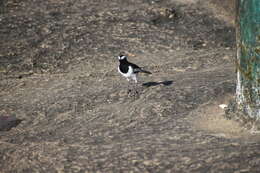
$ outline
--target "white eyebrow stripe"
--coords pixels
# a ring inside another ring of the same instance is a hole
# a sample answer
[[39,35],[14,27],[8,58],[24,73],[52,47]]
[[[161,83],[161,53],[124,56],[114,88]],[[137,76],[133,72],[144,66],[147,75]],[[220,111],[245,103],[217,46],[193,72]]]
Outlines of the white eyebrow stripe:
[[126,56],[122,55],[124,56],[118,56],[118,59],[121,60],[126,58]]

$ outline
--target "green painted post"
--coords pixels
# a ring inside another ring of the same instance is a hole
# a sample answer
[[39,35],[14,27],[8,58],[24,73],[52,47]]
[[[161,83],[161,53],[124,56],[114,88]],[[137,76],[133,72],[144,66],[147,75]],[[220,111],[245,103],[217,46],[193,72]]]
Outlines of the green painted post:
[[237,106],[238,110],[243,112],[245,116],[248,116],[256,120],[260,120],[260,0],[237,0],[236,4],[237,16],[236,24],[237,32],[237,57],[236,61],[237,69],[237,79],[236,98]]

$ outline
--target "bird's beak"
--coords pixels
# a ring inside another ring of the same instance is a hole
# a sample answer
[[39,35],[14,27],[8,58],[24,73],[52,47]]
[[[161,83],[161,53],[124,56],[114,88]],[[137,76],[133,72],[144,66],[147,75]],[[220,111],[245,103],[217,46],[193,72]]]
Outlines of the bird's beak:
[[135,54],[129,53],[127,53],[127,56],[131,57],[135,57]]

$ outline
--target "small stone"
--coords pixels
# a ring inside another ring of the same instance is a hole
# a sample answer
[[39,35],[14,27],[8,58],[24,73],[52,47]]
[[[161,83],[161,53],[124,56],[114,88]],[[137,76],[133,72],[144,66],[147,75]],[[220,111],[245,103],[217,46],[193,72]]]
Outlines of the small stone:
[[221,104],[218,106],[222,109],[228,108],[227,107],[227,105],[225,104]]

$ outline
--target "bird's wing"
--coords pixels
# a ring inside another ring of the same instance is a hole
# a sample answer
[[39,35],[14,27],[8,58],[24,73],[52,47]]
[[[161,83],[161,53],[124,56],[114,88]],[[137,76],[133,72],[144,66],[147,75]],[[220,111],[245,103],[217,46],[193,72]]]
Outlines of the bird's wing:
[[128,64],[130,65],[135,69],[140,69],[140,67],[138,65],[131,63]]
[[142,72],[142,69],[140,68],[134,68],[134,73],[141,72]]
[[136,73],[141,72],[149,74],[153,74],[151,72],[144,70],[140,67],[135,64],[131,63],[130,64],[133,68],[133,72]]
[[128,64],[131,66],[132,66],[134,73],[141,72],[142,70],[138,65],[131,63]]

